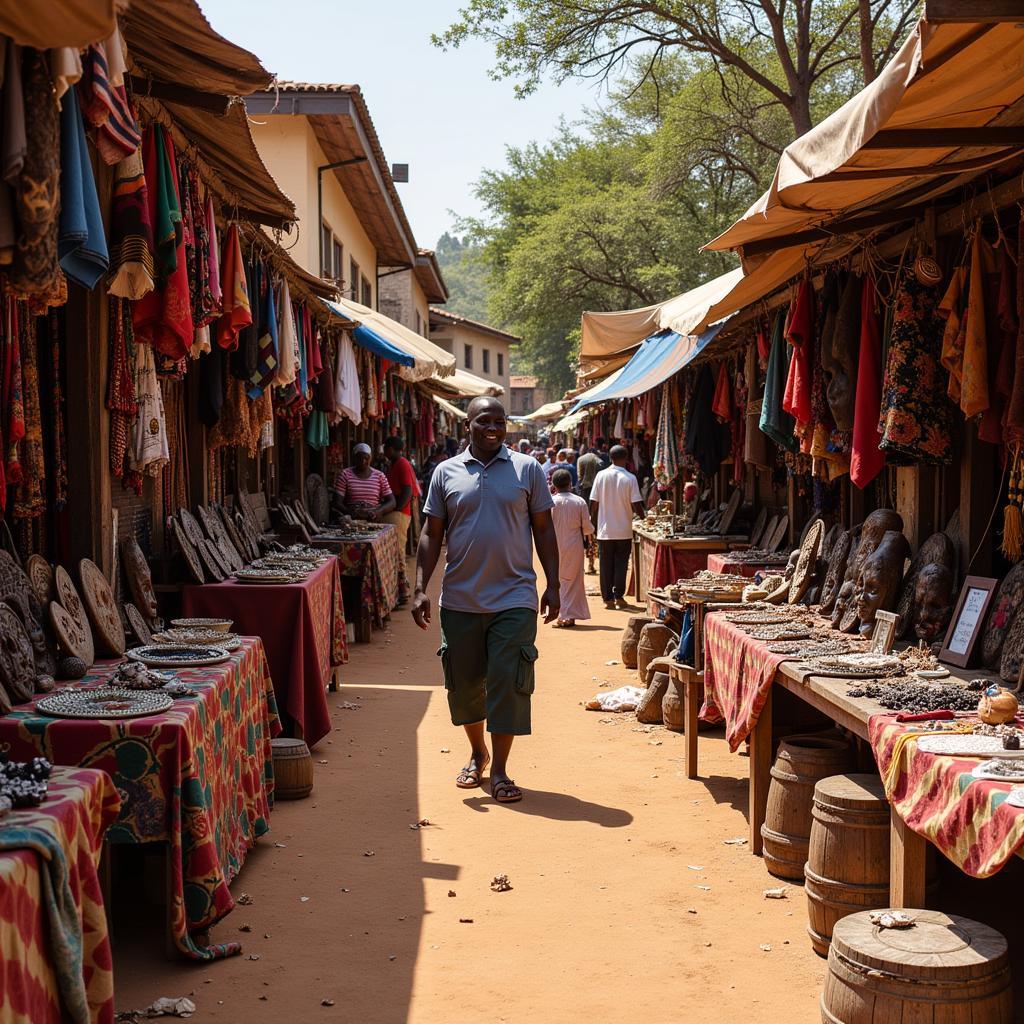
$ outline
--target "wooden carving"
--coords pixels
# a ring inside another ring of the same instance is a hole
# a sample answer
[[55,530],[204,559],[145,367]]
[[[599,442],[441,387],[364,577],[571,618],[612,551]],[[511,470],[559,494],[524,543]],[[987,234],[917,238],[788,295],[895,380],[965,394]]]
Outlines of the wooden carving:
[[38,554],[32,554],[26,562],[26,571],[37,600],[41,608],[45,608],[56,596],[53,568],[43,556]]
[[127,603],[124,607],[125,616],[136,638],[141,645],[148,645],[152,643],[152,633],[148,624],[139,609],[133,603]]
[[125,637],[124,630],[111,589],[101,570],[90,559],[82,559],[79,565],[79,573],[82,589],[83,601],[96,637],[105,653],[116,656],[122,655],[125,650]]
[[55,669],[55,655],[53,642],[44,626],[43,610],[36,597],[35,591],[28,577],[7,551],[0,549],[0,601],[6,602],[19,617],[32,645],[37,673],[51,676]]
[[[945,567],[951,575],[955,561],[955,554],[953,544],[945,533],[940,532],[931,535],[925,540],[912,560],[903,581],[896,610],[900,617],[897,635],[902,638],[912,635],[915,617],[915,593],[917,589],[918,578],[925,567],[929,565],[936,565]],[[933,581],[939,578],[932,572]]]
[[33,647],[18,615],[9,605],[0,602],[0,684],[14,703],[23,703],[30,700],[36,691],[36,673]]
[[788,596],[788,603],[795,604],[801,600],[813,581],[819,549],[824,535],[824,523],[819,519],[814,521],[807,533],[801,545]]
[[191,574],[196,582],[201,584],[205,582],[205,578],[203,566],[196,548],[181,522],[175,517],[169,517],[177,546],[181,552]]
[[852,539],[850,531],[842,531],[833,545],[821,593],[821,605],[820,610],[823,615],[829,615],[833,610],[840,587],[845,576],[846,567],[851,548]]
[[127,538],[120,543],[121,557],[129,590],[136,607],[147,620],[152,621],[157,617],[158,610],[156,594],[153,585],[150,567],[141,548],[135,538]]
[[[67,571],[61,566],[56,566],[55,577],[58,600],[51,605],[51,617],[58,641],[66,653],[81,658],[89,667],[95,662],[95,650],[93,636],[82,601]],[[62,609],[65,615],[54,615],[54,608]]]

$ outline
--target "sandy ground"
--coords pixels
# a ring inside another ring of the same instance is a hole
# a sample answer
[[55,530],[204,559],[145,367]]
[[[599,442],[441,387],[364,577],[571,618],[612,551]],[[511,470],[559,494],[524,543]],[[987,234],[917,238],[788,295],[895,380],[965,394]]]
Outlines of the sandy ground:
[[[197,1021],[451,1024],[616,1022],[756,1021],[760,1024],[815,1022],[824,966],[806,939],[804,892],[790,885],[787,900],[764,900],[763,889],[777,884],[747,847],[724,842],[746,834],[747,760],[729,753],[719,731],[701,737],[701,781],[683,778],[683,736],[581,707],[605,680],[617,686],[635,676],[616,663],[625,612],[609,612],[593,597],[594,620],[571,631],[541,626],[533,737],[516,742],[510,770],[527,795],[519,806],[498,806],[484,790],[459,791],[452,782],[465,757],[463,734],[450,726],[437,658],[437,626],[422,634],[406,611],[396,611],[392,627],[353,651],[342,692],[328,695],[335,731],[317,747],[315,789],[309,800],[277,803],[270,833],[251,854],[232,891],[251,894],[254,905],[237,907],[215,930],[215,939],[243,939],[242,956],[202,966],[163,959],[162,937],[152,923],[161,910],[118,888],[115,937],[117,1008],[143,1007],[158,995],[194,994]],[[509,875],[512,891],[492,893],[489,882],[500,872]]]

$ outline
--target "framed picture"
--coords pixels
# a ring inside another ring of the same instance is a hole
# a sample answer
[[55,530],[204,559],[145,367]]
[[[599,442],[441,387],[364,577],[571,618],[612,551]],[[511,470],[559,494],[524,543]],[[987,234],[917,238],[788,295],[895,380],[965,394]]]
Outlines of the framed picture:
[[875,613],[875,622],[871,638],[870,649],[871,653],[888,654],[892,650],[896,635],[900,618],[897,613],[880,610]]
[[980,635],[987,611],[998,583],[996,579],[968,576],[964,582],[949,625],[939,657],[940,661],[961,667],[968,667],[975,645]]

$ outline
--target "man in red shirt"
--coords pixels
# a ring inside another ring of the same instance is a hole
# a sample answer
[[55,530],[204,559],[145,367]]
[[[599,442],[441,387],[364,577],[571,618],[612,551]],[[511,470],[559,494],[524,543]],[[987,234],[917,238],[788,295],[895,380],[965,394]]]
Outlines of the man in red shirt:
[[404,457],[404,440],[400,437],[388,437],[383,444],[384,455],[388,463],[386,474],[395,498],[395,510],[382,518],[396,527],[398,535],[399,546],[403,556],[403,572],[408,537],[412,516],[412,501],[421,494],[412,464]]

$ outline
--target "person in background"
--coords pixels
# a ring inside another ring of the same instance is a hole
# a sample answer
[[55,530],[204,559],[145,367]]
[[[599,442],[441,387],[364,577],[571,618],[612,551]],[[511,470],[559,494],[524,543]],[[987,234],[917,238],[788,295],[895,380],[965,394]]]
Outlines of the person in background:
[[591,491],[590,506],[592,514],[596,517],[598,542],[600,551],[600,585],[605,607],[623,609],[628,607],[624,599],[632,539],[632,514],[643,516],[644,508],[636,477],[626,467],[628,452],[623,446],[615,445],[609,453],[612,465],[597,474]]
[[532,447],[530,442],[526,439],[521,439],[518,444],[518,449],[521,454],[530,455]]
[[531,695],[534,691],[538,608],[534,546],[547,581],[538,606],[547,623],[558,618],[560,596],[558,548],[551,513],[553,502],[537,462],[505,447],[506,412],[496,398],[477,397],[468,407],[469,450],[445,462],[434,474],[424,507],[426,517],[417,552],[415,596],[411,612],[417,625],[426,630],[431,622],[431,602],[425,591],[447,541],[445,566],[440,595],[441,657],[452,724],[465,727],[472,755],[455,780],[461,790],[478,787],[490,760],[485,729],[490,734],[494,760],[490,770],[491,795],[498,804],[521,801],[524,793],[507,774],[507,761],[515,736],[531,733]]
[[[400,570],[405,576],[405,562],[409,532],[412,521],[412,502],[419,497],[420,492],[415,473],[410,463],[404,456],[405,447],[403,438],[393,436],[386,439],[383,446],[384,456],[388,463],[386,474],[395,502],[395,509],[384,515],[384,521],[394,525],[398,534],[399,549],[402,556]],[[401,589],[402,593],[408,593],[407,582]],[[404,599],[399,606],[406,604]]]
[[574,627],[577,620],[590,619],[590,614],[583,577],[584,552],[592,547],[594,542],[594,530],[586,502],[570,491],[572,482],[568,469],[558,468],[553,475],[552,483],[554,490],[552,515],[559,551],[560,611],[555,625],[559,627]]
[[335,483],[332,496],[333,506],[343,514],[357,518],[378,521],[395,509],[395,499],[385,474],[370,465],[372,453],[368,444],[360,443],[353,448],[353,464],[340,472]]
[[[578,477],[580,495],[590,508],[591,494],[595,478],[603,467],[600,459],[596,451],[589,448],[577,461],[576,465]],[[591,544],[587,551],[588,573],[592,575],[596,573],[595,558],[595,545]],[[592,516],[592,523],[596,527],[596,517]]]
[[568,459],[568,449],[562,448],[558,452],[551,471],[549,474],[549,483],[553,473],[559,469],[564,469],[570,473],[572,483],[571,485],[574,490],[578,484],[576,469]]
[[601,464],[601,469],[608,469],[612,464],[607,442],[604,437],[598,437],[595,442],[596,448],[596,452]]
[[425,492],[429,486],[430,480],[436,468],[445,458],[444,446],[435,443],[430,454],[424,463],[420,478],[422,490]]

